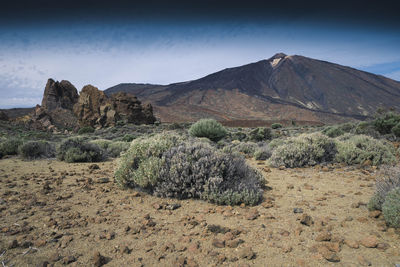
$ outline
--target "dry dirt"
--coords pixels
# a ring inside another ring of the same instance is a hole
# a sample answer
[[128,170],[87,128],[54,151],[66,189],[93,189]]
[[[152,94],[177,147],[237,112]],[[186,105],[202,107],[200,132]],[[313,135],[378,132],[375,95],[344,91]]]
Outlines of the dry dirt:
[[381,266],[393,266],[400,263],[400,231],[386,227],[381,216],[369,213],[365,205],[372,194],[376,172],[372,167],[368,170],[339,166],[298,169],[268,169],[260,162],[249,162],[263,172],[272,189],[264,192],[264,201],[256,207],[240,207],[218,206],[198,200],[161,199],[131,190],[121,190],[113,182],[113,169],[115,161],[98,163],[99,169],[90,169],[90,163],[69,164],[53,160],[22,161],[18,157],[0,160],[0,262],[7,266],[59,266],[64,264],[86,266],[188,266],[356,266],[364,265]]

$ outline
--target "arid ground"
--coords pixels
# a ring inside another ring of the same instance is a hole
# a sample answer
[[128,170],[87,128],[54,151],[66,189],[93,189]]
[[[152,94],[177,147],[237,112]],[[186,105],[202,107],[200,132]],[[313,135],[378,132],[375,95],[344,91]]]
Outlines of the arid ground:
[[0,160],[0,260],[4,266],[59,266],[67,264],[71,266],[179,266],[370,266],[393,266],[400,263],[400,231],[387,227],[378,212],[369,213],[365,205],[373,194],[375,181],[380,172],[371,166],[364,169],[334,165],[295,169],[269,169],[263,162],[248,161],[262,171],[270,189],[264,191],[264,201],[256,207],[234,206],[219,206],[199,200],[162,199],[131,190],[122,190],[113,183],[113,170],[116,164],[116,160],[99,163],[66,163],[55,160],[23,161],[16,157]]

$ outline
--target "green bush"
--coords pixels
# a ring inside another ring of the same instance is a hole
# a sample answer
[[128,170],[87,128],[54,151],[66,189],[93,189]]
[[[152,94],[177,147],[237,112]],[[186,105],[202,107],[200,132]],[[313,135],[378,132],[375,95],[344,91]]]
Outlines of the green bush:
[[400,226],[400,187],[398,187],[393,189],[388,193],[382,206],[382,212],[384,216],[384,218],[387,224],[392,227],[399,228]]
[[384,141],[375,139],[369,136],[363,135],[345,135],[341,138],[336,139],[336,143],[338,152],[336,156],[336,161],[345,163],[349,165],[356,164],[361,164],[370,159],[374,165],[386,164],[390,164],[394,163],[396,159],[395,154],[394,147],[390,144]]
[[397,137],[400,137],[400,123],[396,124],[392,129],[392,133]]
[[270,128],[262,127],[258,127],[260,128],[253,129],[249,134],[250,140],[252,141],[259,142],[267,140],[270,140],[272,137],[272,133]]
[[392,112],[387,112],[374,120],[373,123],[374,126],[377,131],[382,134],[387,134],[391,133],[392,128],[396,126],[396,125],[400,123],[400,115]]
[[311,134],[304,134],[297,137],[292,137],[284,140],[284,144],[279,146],[273,150],[272,155],[269,160],[269,164],[275,167],[283,166],[291,168],[297,167],[310,166],[325,162],[331,162],[334,158],[337,152],[334,140],[320,133],[315,133]]
[[278,129],[283,127],[282,124],[278,123],[273,123],[271,126],[272,129]]
[[0,143],[0,153],[1,157],[5,156],[6,155],[17,155],[19,146],[23,143],[21,139],[15,138],[10,138],[5,140]]
[[65,161],[69,163],[76,162],[96,162],[101,161],[104,157],[101,149],[97,145],[89,143],[85,141],[81,138],[71,138],[63,141],[57,149],[57,158],[60,160]]
[[121,141],[127,142],[131,142],[137,137],[131,134],[126,134],[122,137]]
[[191,126],[189,130],[189,134],[196,137],[205,137],[215,142],[219,141],[221,139],[226,136],[227,132],[226,130],[220,123],[213,119],[201,119]]
[[84,134],[91,133],[95,132],[95,129],[93,127],[89,126],[84,126],[86,127],[83,127],[78,130],[78,134]]
[[247,137],[247,135],[241,131],[239,131],[231,133],[231,136],[232,140],[236,140],[241,141],[245,140]]
[[129,149],[130,145],[130,143],[129,142],[117,141],[115,142],[111,142],[108,146],[106,150],[107,155],[111,157],[119,157],[121,153],[126,151]]
[[328,136],[329,137],[334,138],[344,134],[345,133],[342,129],[337,126],[328,126],[321,132],[324,134]]
[[103,139],[95,139],[97,140],[92,140],[88,143],[94,144],[101,148],[104,151],[106,151],[108,147],[112,142],[111,140]]
[[115,180],[121,187],[134,187],[139,186],[145,189],[154,186],[158,176],[160,166],[161,166],[163,153],[173,146],[177,144],[181,137],[173,134],[159,134],[148,138],[140,138],[133,140],[128,150],[120,158],[115,174]]
[[29,159],[33,159],[45,157],[46,158],[54,157],[55,155],[55,150],[52,145],[45,141],[28,141],[19,147],[19,154],[22,158]]

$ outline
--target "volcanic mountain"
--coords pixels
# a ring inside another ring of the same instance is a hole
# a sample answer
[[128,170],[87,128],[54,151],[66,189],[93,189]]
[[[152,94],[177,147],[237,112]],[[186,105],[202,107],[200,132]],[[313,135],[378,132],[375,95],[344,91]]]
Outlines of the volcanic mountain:
[[400,111],[400,82],[392,80],[388,78],[341,65],[297,55],[289,56],[279,53],[268,59],[237,67],[225,69],[197,80],[167,85],[137,84],[119,84],[104,91],[108,95],[121,91],[132,93],[145,102],[151,102],[154,107],[155,113],[162,121],[194,121],[201,118],[211,117],[221,121],[250,120],[288,120],[321,122],[325,123],[367,118],[373,115],[377,108],[393,108]]

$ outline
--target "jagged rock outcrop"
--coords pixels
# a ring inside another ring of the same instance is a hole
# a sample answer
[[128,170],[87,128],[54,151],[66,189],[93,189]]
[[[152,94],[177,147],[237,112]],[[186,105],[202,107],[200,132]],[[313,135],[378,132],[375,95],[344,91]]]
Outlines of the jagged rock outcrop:
[[154,123],[155,119],[153,115],[151,105],[142,106],[140,101],[134,96],[122,92],[108,97],[101,91],[97,88],[91,85],[87,85],[81,90],[78,102],[74,107],[74,113],[78,119],[80,126],[105,127],[115,125],[117,121],[124,120],[127,122],[139,124],[149,124]]
[[50,111],[61,108],[61,109],[65,109],[72,110],[73,106],[78,102],[79,95],[77,89],[68,81],[64,80],[60,82],[56,81],[52,79],[48,79],[45,89],[42,101],[42,106],[45,110]]
[[4,111],[0,111],[0,121],[8,121],[9,119],[9,118],[5,112]]

